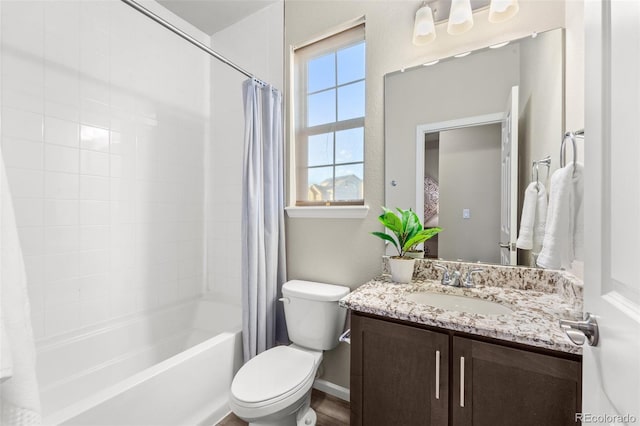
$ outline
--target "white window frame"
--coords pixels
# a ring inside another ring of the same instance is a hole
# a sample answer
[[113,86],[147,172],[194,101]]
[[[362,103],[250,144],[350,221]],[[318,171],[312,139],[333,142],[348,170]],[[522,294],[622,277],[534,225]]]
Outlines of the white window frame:
[[[309,127],[299,128],[300,124],[296,119],[306,112],[306,100],[302,102],[297,102],[297,94],[301,91],[306,93],[306,79],[296,80],[300,73],[296,69],[295,51],[302,49],[325,39],[339,37],[342,33],[360,26],[364,27],[365,19],[362,17],[333,29],[328,33],[300,45],[292,46],[290,52],[290,107],[290,133],[289,206],[286,210],[289,217],[320,218],[363,218],[367,216],[369,208],[364,201],[364,187],[363,191],[363,199],[347,203],[337,201],[322,203],[304,202],[300,205],[295,205],[298,201],[297,182],[299,176],[298,169],[301,162],[305,163],[304,168],[307,169],[306,162],[306,144],[299,143],[297,136],[301,132],[305,138],[311,135],[327,133],[359,127],[364,128],[366,117],[362,117]],[[335,50],[335,46],[328,47],[324,46],[313,51],[314,56],[321,55],[323,50],[329,52]],[[345,36],[346,45],[352,36]],[[340,39],[336,39],[336,43],[340,43]],[[366,70],[365,72],[365,88],[366,86]],[[302,119],[306,120],[306,114]],[[365,163],[363,158],[363,169]],[[363,186],[365,180],[363,175]]]

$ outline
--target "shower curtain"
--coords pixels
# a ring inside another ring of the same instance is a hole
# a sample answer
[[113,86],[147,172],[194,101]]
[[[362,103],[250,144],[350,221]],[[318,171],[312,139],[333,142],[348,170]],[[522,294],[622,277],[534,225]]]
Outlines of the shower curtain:
[[251,79],[243,83],[245,122],[242,217],[242,276],[243,350],[245,362],[276,343],[276,323],[284,325],[281,309],[276,309],[278,294],[286,277],[284,219],[284,180],[282,110],[282,95],[277,89]]
[[30,310],[26,284],[26,273],[17,231],[17,226],[2,155],[0,150],[0,424],[8,426],[19,425],[33,425],[41,423],[40,404],[35,367],[35,352],[33,335],[30,318]]

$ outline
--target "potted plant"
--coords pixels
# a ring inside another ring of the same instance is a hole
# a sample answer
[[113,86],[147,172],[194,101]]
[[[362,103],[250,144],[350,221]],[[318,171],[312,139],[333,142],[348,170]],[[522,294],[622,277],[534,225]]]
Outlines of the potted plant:
[[390,231],[392,235],[382,232],[372,232],[372,234],[382,239],[391,243],[396,249],[399,255],[390,257],[390,267],[393,281],[401,283],[407,283],[411,281],[413,274],[415,259],[407,254],[411,251],[415,251],[418,245],[438,234],[442,229],[438,227],[424,229],[417,214],[412,209],[404,210],[397,208],[399,215],[382,206],[383,212],[377,219]]

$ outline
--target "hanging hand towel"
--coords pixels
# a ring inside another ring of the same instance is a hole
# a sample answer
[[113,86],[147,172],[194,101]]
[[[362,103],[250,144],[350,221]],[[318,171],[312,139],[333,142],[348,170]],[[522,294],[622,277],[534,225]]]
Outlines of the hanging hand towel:
[[536,255],[542,250],[547,218],[548,202],[548,195],[545,187],[541,183],[536,206],[536,218],[534,223],[533,242],[532,253]]
[[[551,188],[543,246],[537,260],[538,266],[549,269],[570,269],[572,263],[576,258],[576,247],[581,255],[582,249],[576,246],[576,242],[580,243],[582,232],[582,193],[579,189],[582,185],[583,165],[576,164],[574,177],[574,171],[573,162],[555,172],[551,179]],[[579,235],[575,232],[580,228]]]
[[543,184],[535,182],[531,182],[525,191],[525,195],[521,219],[519,236],[515,246],[521,249],[532,250],[535,254],[541,250],[543,242],[547,211],[547,193]]
[[584,174],[583,165],[577,162],[576,167],[576,171],[573,179],[572,198],[570,203],[571,211],[571,217],[573,220],[572,228],[573,232],[573,259],[581,261],[583,260],[584,241],[584,211],[583,207],[584,193]]

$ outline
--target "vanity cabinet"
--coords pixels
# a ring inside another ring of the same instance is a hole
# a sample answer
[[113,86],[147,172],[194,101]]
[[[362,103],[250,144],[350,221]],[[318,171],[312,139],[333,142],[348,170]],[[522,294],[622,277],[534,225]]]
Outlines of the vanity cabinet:
[[449,402],[448,386],[449,370],[449,338],[447,334],[392,323],[352,314],[351,319],[351,425],[386,425],[447,425]]
[[451,331],[380,318],[352,312],[351,319],[351,424],[368,426],[391,425],[512,426],[556,426],[575,425],[575,413],[581,412],[581,363],[580,356],[548,353],[521,345],[511,344]]
[[575,414],[581,411],[581,363],[577,361],[503,346],[499,344],[489,343],[467,338],[454,336],[452,348],[453,377],[452,410],[452,425],[491,425],[548,426],[575,425]]

